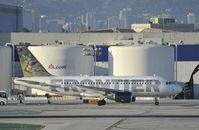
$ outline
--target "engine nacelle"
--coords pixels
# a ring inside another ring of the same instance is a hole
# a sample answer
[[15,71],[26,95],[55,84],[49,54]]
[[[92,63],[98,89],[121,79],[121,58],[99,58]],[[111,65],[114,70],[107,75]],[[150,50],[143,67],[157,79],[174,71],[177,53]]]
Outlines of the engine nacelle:
[[115,92],[115,101],[117,102],[126,103],[130,103],[131,101],[134,102],[135,101],[135,97],[133,97],[131,92]]

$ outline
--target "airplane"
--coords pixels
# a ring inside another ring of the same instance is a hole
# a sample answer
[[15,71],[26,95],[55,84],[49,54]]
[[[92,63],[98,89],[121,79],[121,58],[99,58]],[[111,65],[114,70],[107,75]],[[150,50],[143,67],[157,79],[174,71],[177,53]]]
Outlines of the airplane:
[[[115,98],[119,98],[121,102],[127,98],[127,99],[131,99],[132,102],[135,101],[135,97],[154,97],[155,105],[159,105],[159,97],[162,97],[174,95],[179,93],[183,91],[183,87],[179,85],[174,81],[168,81],[165,79],[161,77],[155,76],[48,76],[46,77],[29,77],[17,78],[14,80],[14,84],[37,89],[42,90],[48,92],[52,92],[56,94],[63,94],[77,96],[81,96],[81,93],[85,92],[88,90],[92,90],[102,92],[110,92],[115,93]],[[106,103],[106,99],[105,101],[107,94],[105,93],[103,94],[106,95],[98,100],[98,104],[99,106],[107,104]]]

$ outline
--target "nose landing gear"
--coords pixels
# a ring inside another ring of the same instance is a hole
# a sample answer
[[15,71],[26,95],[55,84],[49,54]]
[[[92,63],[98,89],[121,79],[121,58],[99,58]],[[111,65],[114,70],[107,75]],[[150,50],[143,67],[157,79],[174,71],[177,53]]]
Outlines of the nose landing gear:
[[155,105],[158,106],[159,105],[159,101],[158,97],[153,98],[155,99]]

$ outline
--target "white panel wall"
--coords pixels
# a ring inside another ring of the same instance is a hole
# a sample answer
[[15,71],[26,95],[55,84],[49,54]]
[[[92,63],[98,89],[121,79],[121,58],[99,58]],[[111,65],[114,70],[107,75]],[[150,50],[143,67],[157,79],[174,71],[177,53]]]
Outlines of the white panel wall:
[[12,51],[11,47],[4,47],[4,46],[2,47],[1,45],[0,50],[0,90],[3,90],[8,92],[9,93],[11,88],[12,78],[11,80],[12,72]]
[[[199,61],[195,62],[178,62],[177,65],[177,79],[178,81],[187,82],[189,81],[191,74],[195,68],[199,63]],[[195,84],[199,84],[199,71],[198,73],[194,75],[194,82]]]
[[158,45],[141,45],[139,46],[114,46],[109,48],[109,75],[120,76],[150,76],[155,75],[163,77],[169,80],[174,80],[174,49],[173,47]]
[[83,48],[91,49],[92,51],[92,48],[87,46],[71,45],[66,45],[64,46],[32,46],[27,48],[30,50],[30,51],[41,64],[49,74],[57,76],[61,76],[78,75],[93,75],[94,60],[93,56],[84,56],[83,53]]

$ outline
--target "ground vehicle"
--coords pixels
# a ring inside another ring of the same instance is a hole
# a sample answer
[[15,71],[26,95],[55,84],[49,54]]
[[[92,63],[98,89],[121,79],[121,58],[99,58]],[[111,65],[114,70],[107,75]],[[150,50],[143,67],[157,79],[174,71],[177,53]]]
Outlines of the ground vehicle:
[[7,103],[7,95],[6,91],[1,90],[0,93],[0,105],[6,105]]

